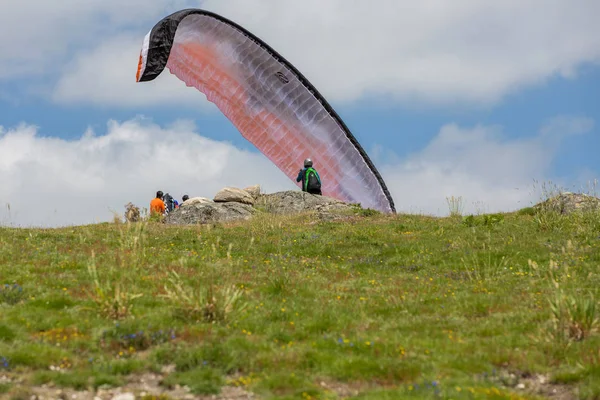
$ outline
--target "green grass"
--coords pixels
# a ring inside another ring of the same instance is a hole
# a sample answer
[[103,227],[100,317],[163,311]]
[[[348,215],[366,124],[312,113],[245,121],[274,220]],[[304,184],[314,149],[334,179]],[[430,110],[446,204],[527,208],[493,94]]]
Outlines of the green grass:
[[253,221],[225,226],[170,227],[159,223],[105,224],[59,229],[26,229],[0,228],[0,357],[0,373],[23,379],[23,384],[0,384],[0,394],[48,383],[77,389],[124,384],[128,376],[175,366],[174,371],[161,382],[166,388],[184,384],[198,395],[217,394],[224,385],[241,386],[264,398],[336,399],[343,393],[355,399],[436,398],[470,399],[475,398],[544,398],[516,388],[519,379],[542,374],[549,377],[549,384],[565,386],[581,398],[594,399],[600,396],[599,274],[600,254],[600,213],[564,216],[529,209],[515,213],[443,218],[409,215],[388,216],[364,211],[348,221],[318,222],[307,216],[281,217],[262,214]]
[[0,383],[0,394],[3,394],[8,393],[11,388],[11,385],[7,384],[4,384]]

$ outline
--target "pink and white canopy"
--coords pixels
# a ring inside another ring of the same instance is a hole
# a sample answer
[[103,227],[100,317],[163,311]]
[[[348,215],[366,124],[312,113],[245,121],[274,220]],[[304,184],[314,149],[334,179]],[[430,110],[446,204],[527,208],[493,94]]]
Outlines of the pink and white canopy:
[[159,21],[145,37],[140,55],[136,78],[137,82],[150,81],[157,77],[166,67],[188,86],[193,87],[206,95],[237,128],[243,136],[255,146],[294,182],[305,158],[311,158],[321,177],[323,195],[385,212],[395,212],[393,200],[381,176],[366,153],[338,115],[305,77],[280,55],[261,40],[240,26],[216,14],[198,9],[187,9],[175,13]]

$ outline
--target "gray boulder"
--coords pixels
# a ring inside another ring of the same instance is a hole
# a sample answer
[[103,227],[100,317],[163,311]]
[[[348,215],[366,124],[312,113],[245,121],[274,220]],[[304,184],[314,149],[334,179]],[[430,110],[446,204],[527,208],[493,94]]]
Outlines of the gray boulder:
[[203,197],[192,197],[194,198],[190,198],[181,204],[182,208],[184,206],[189,206],[195,204],[213,203],[213,200]]
[[249,193],[255,200],[259,197],[261,193],[261,189],[260,185],[257,184],[257,185],[250,186],[243,189],[245,191]]
[[237,202],[223,202],[219,203],[215,202],[198,202],[177,209],[169,213],[165,219],[165,223],[179,225],[202,224],[208,224],[224,222],[230,222],[240,220],[249,220],[255,212],[255,209],[249,205]]
[[309,194],[308,192],[297,191],[285,191],[268,194],[261,194],[257,200],[256,206],[264,211],[275,214],[294,214],[313,211],[319,214],[336,214],[348,212],[352,210],[353,206],[333,198],[317,195]]
[[227,187],[222,189],[215,195],[214,200],[216,202],[236,202],[250,205],[254,204],[254,199],[251,194],[246,191],[242,189],[230,187]]

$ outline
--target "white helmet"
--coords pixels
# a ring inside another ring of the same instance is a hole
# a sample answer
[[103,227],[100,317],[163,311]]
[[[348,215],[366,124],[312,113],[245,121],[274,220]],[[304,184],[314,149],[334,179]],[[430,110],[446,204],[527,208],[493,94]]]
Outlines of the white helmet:
[[307,168],[312,167],[313,163],[311,159],[309,158],[308,158],[304,160],[304,167]]

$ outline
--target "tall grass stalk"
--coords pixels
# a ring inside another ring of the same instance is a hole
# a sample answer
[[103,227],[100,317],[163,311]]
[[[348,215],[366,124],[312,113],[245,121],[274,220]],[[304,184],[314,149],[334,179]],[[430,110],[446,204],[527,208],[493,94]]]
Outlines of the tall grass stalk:
[[462,197],[461,196],[455,197],[456,196],[452,196],[450,197],[446,197],[447,205],[448,203],[449,212],[449,216],[452,217],[461,217],[463,213],[464,206],[464,202]]
[[229,318],[235,316],[247,307],[247,303],[243,298],[244,291],[232,285],[228,285],[224,287],[218,287],[213,284],[203,284],[199,282],[193,286],[185,283],[177,272],[171,271],[168,280],[168,284],[164,286],[166,294],[162,296],[170,300],[177,316],[182,317],[190,321],[214,323],[224,321]]
[[[124,284],[118,280],[112,280],[107,276],[100,277],[96,264],[96,259],[93,251],[88,266],[88,273],[92,281],[93,292],[88,292],[95,304],[100,314],[108,318],[118,320],[126,318],[131,314],[134,304],[134,300],[143,296],[142,292],[135,294],[130,292],[131,288]],[[110,275],[110,269],[107,275]]]

